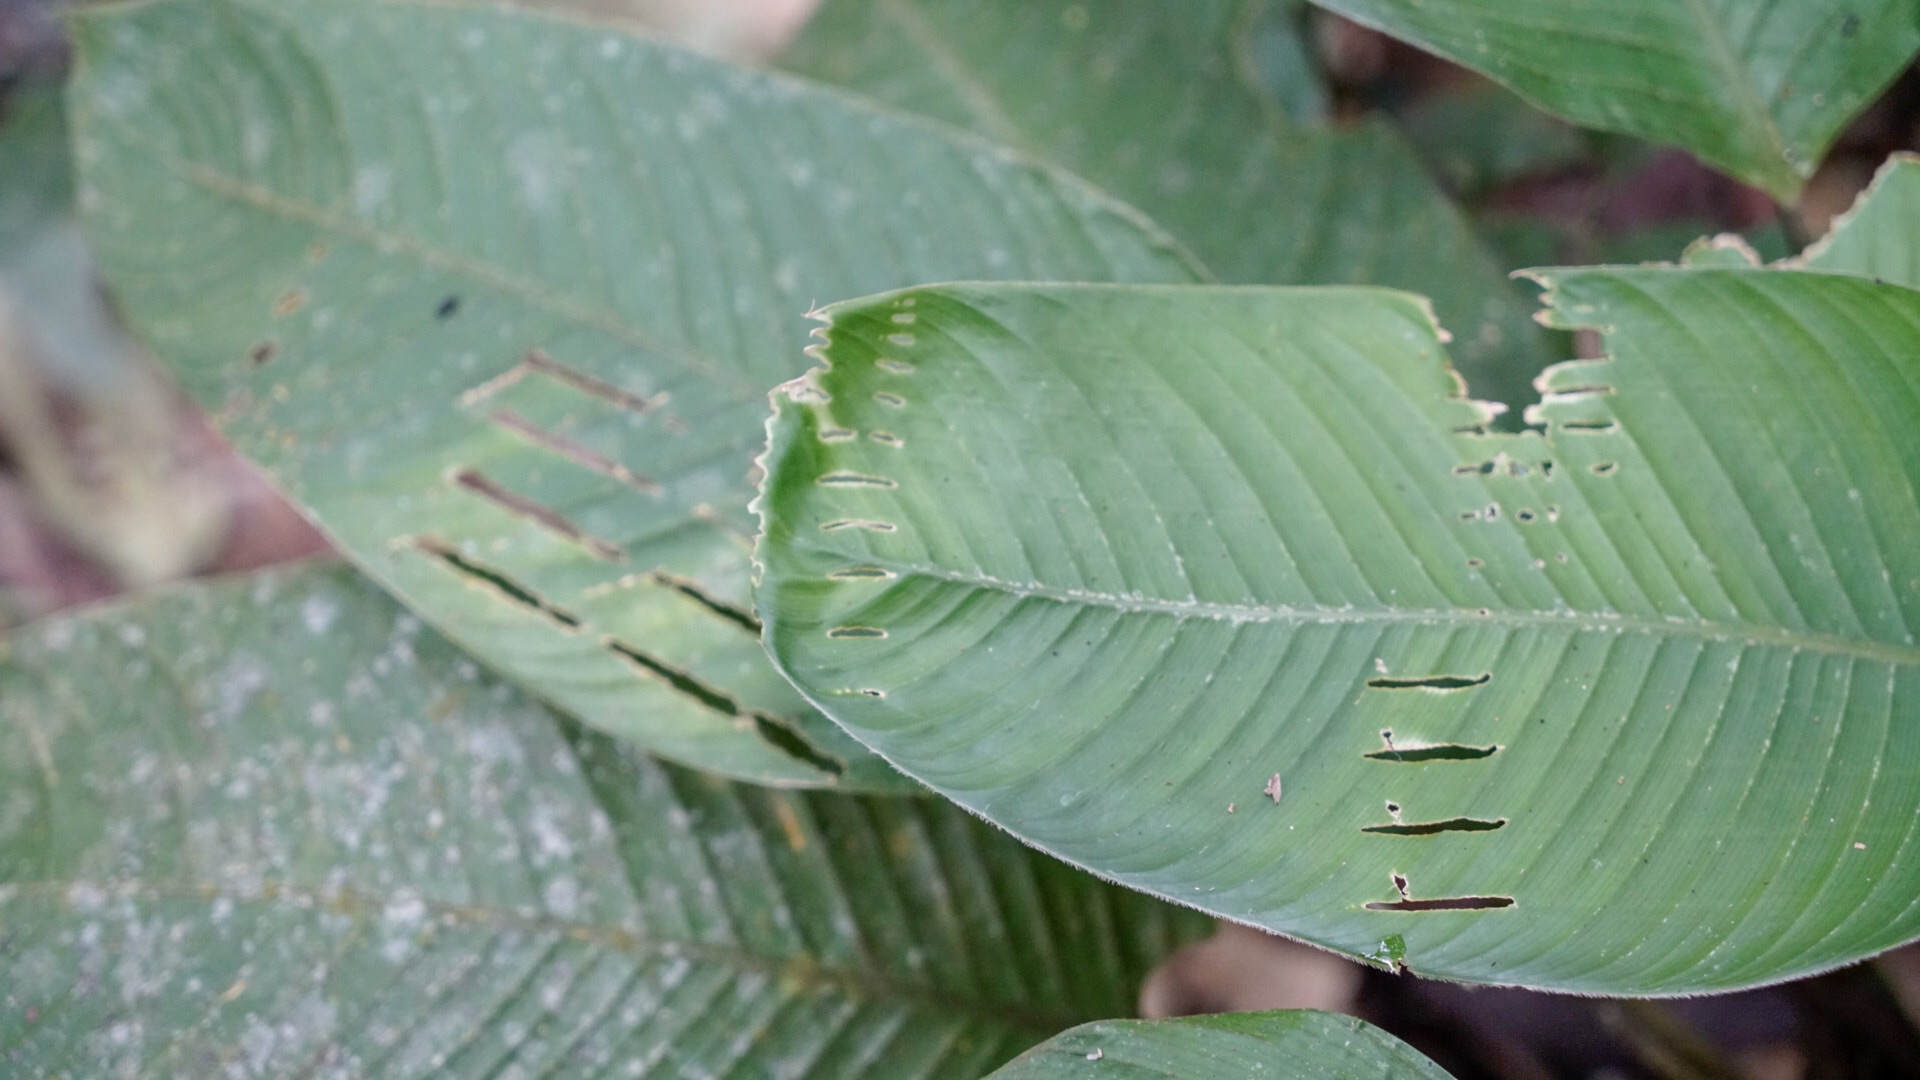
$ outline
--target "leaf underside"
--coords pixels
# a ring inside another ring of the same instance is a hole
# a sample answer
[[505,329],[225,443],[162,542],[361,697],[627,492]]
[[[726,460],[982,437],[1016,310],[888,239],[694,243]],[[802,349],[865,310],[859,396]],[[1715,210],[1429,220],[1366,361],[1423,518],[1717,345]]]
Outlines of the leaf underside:
[[1299,32],[1265,0],[1116,0],[1092,5],[1064,0],[835,0],[824,5],[782,64],[1055,160],[1138,206],[1187,244],[1223,282],[1238,284],[1379,284],[1427,294],[1457,341],[1451,356],[1480,392],[1511,402],[1531,400],[1530,379],[1552,358],[1524,297],[1390,125],[1378,120],[1342,128],[1296,120],[1304,103],[1275,100],[1258,75],[1262,49],[1282,48],[1293,77],[1318,82]]
[[1661,0],[1395,0],[1313,0],[1322,6],[1480,71],[1549,110],[1582,125],[1673,143],[1787,203],[1796,196],[1839,131],[1920,51],[1920,7],[1907,0],[1745,0],[1739,3]]
[[748,600],[751,478],[768,388],[795,374],[811,302],[941,278],[1192,281],[1192,263],[1133,212],[1060,173],[792,81],[739,71],[613,31],[507,11],[402,2],[200,0],[103,9],[76,21],[82,71],[72,95],[86,203],[106,272],[135,325],[222,426],[366,571],[483,660],[589,723],[679,761],[758,782],[901,791],[912,786],[806,706],[766,663]]
[[492,677],[354,573],[316,567],[177,592],[130,607],[41,625],[0,661],[0,1039],[0,1070],[11,1076],[404,1077],[706,1075],[972,1078],[1064,1026],[1130,1011],[1138,979],[1205,920],[1072,872],[940,801],[772,791],[670,767],[549,712]]
[[1380,1076],[1406,1080],[1447,1080],[1447,1074],[1419,1053],[1388,1034],[1354,1017],[1303,1010],[1194,1016],[1157,1021],[1100,1021],[1066,1032],[1033,1049],[991,1075],[990,1080],[1065,1080],[1081,1076],[1113,1080],[1239,1080],[1256,1075],[1282,1080],[1287,1078]]
[[1551,368],[1528,433],[1488,433],[1486,412],[1448,378],[1431,318],[1417,299],[1384,291],[950,286],[910,291],[829,308],[823,369],[777,405],[764,492],[761,607],[775,660],[821,708],[905,770],[1033,843],[1135,887],[1361,956],[1395,956],[1420,974],[1617,995],[1727,990],[1831,967],[1920,935],[1914,826],[1920,815],[1920,646],[1920,500],[1920,293],[1853,277],[1766,270],[1544,271],[1555,325],[1605,328],[1609,358]]

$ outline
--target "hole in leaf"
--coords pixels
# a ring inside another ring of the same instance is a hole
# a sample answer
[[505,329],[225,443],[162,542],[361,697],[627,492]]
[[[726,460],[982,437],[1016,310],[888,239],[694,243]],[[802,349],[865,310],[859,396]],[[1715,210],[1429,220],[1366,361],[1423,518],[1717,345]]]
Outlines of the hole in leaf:
[[1531,523],[1535,521],[1537,516],[1531,509],[1523,509],[1515,513],[1516,520],[1521,523]]
[[585,532],[557,511],[525,496],[510,491],[473,469],[461,468],[452,472],[452,478],[458,486],[510,513],[528,520],[565,539],[580,545],[596,558],[611,562],[625,561],[625,553],[615,545]]
[[1491,680],[1491,672],[1475,677],[1444,675],[1435,675],[1416,677],[1385,677],[1369,679],[1366,686],[1378,689],[1422,689],[1436,691],[1455,691],[1485,685]]
[[848,429],[838,428],[822,428],[817,434],[817,438],[824,443],[830,443],[851,440],[857,437],[857,432]]
[[883,359],[875,360],[875,366],[880,369],[891,373],[904,375],[913,373],[916,369],[912,364],[892,359]]
[[890,580],[896,576],[893,572],[880,567],[872,566],[856,566],[834,571],[827,575],[829,579],[840,580]]
[[1461,897],[1426,899],[1403,899],[1391,902],[1370,901],[1364,905],[1365,909],[1375,911],[1412,912],[1455,911],[1471,911],[1500,909],[1513,906],[1514,901],[1511,897],[1493,896],[1466,896]]
[[1558,426],[1559,431],[1578,433],[1607,433],[1615,430],[1617,426],[1613,420],[1570,420],[1561,422]]
[[873,401],[895,408],[904,408],[907,401],[900,395],[880,390],[872,395]]
[[822,486],[840,487],[898,488],[897,482],[889,478],[848,471],[837,471],[819,476],[816,483]]
[[590,396],[630,411],[644,413],[665,402],[666,394],[658,395],[650,399],[630,392],[597,377],[557,362],[536,348],[528,352],[521,363],[526,369],[540,373]]
[[884,431],[872,431],[868,436],[871,441],[879,444],[897,448],[904,445],[903,440],[892,433]]
[[862,626],[841,626],[828,630],[827,637],[837,639],[882,639],[888,636],[887,631],[881,628]]
[[607,649],[647,673],[662,680],[676,690],[717,713],[751,721],[760,736],[786,753],[830,774],[839,775],[845,771],[845,763],[815,747],[790,722],[758,712],[743,709],[732,697],[703,683],[686,672],[673,667],[617,639],[607,638],[602,640]]
[[884,691],[877,689],[867,688],[859,691],[862,695],[874,698],[883,698],[886,696]]
[[544,617],[567,631],[576,631],[583,625],[580,619],[564,609],[547,601],[503,572],[469,559],[447,542],[436,537],[415,537],[411,543],[418,550],[434,558],[472,582],[507,600]]
[[1416,900],[1410,897],[1408,880],[1406,876],[1396,871],[1391,873],[1391,879],[1399,895],[1399,900],[1391,902],[1374,901],[1363,904],[1366,910],[1407,912],[1483,910],[1511,907],[1514,902],[1511,897],[1489,896],[1473,896]]
[[492,413],[490,419],[498,425],[521,436],[534,445],[558,455],[571,462],[648,494],[659,495],[664,489],[653,479],[633,472],[620,463],[568,438],[538,427],[511,410],[502,409]]
[[650,579],[675,591],[701,605],[721,617],[737,624],[755,636],[761,633],[762,627],[757,618],[752,612],[719,599],[694,580],[656,570],[647,575]]
[[1418,823],[1405,823],[1397,820],[1390,824],[1368,826],[1361,829],[1362,833],[1397,836],[1427,836],[1450,832],[1486,832],[1498,830],[1508,823],[1506,819],[1489,820],[1458,817],[1439,821]]
[[1458,744],[1431,744],[1399,746],[1394,743],[1391,728],[1381,733],[1386,748],[1362,755],[1367,759],[1403,763],[1419,763],[1431,761],[1466,761],[1483,759],[1491,756],[1501,748],[1497,745],[1481,747]]
[[1598,462],[1590,466],[1590,471],[1596,475],[1604,476],[1614,473],[1618,467],[1616,463],[1612,462]]

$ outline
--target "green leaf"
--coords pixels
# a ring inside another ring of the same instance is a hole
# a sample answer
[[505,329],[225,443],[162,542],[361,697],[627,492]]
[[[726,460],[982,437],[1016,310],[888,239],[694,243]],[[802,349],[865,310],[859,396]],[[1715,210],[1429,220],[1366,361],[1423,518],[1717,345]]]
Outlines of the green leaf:
[[1487,74],[1538,105],[1585,126],[1673,143],[1785,202],[1795,197],[1836,135],[1920,51],[1920,7],[1907,0],[1751,0],[1739,3],[1710,3],[1699,0],[1407,0],[1314,0],[1323,6]]
[[1112,1080],[1181,1078],[1185,1080],[1239,1080],[1252,1075],[1286,1078],[1348,1078],[1372,1075],[1405,1080],[1446,1080],[1448,1074],[1410,1047],[1381,1030],[1350,1016],[1305,1010],[1196,1016],[1157,1021],[1100,1021],[1060,1034],[992,1074],[989,1080],[1051,1080],[1084,1076]]
[[763,501],[761,609],[775,661],[814,701],[901,768],[1036,845],[1122,882],[1238,920],[1443,978],[1615,994],[1701,993],[1779,980],[1844,963],[1919,936],[1920,712],[1920,498],[1920,292],[1844,276],[1756,270],[1592,269],[1542,272],[1555,325],[1604,329],[1610,358],[1551,368],[1528,433],[1487,433],[1488,408],[1461,395],[1418,298],[1383,291],[940,286],[829,308],[825,368],[777,402]]
[[13,641],[0,673],[0,971],[0,1058],[8,1075],[463,1076],[721,1075],[976,1076],[1061,1027],[1130,1010],[1135,985],[1154,961],[1204,926],[1200,917],[1091,880],[936,800],[864,798],[743,786],[668,765],[548,712],[489,675],[355,574],[321,567],[179,591],[141,604],[51,623]]
[[1898,152],[1882,166],[1874,180],[1849,212],[1836,218],[1827,235],[1790,264],[1814,270],[1849,273],[1920,289],[1920,155]]
[[1191,247],[1224,282],[1256,284],[1370,283],[1411,289],[1431,296],[1443,322],[1459,340],[1453,356],[1476,386],[1506,401],[1531,401],[1530,382],[1549,358],[1522,295],[1389,123],[1372,119],[1345,131],[1297,124],[1288,116],[1306,107],[1278,102],[1258,75],[1257,49],[1293,29],[1258,0],[1116,0],[1098,5],[1057,0],[830,0],[783,62],[792,67],[1058,161],[1140,207]]
[[199,0],[98,9],[77,21],[84,75],[74,90],[79,154],[103,264],[134,322],[238,444],[319,521],[364,569],[486,662],[588,722],[678,761],[766,783],[906,790],[908,783],[811,710],[767,665],[749,609],[750,461],[760,442],[766,390],[797,372],[810,302],[939,278],[1191,281],[1189,262],[1135,213],[1069,178],[989,146],[888,116],[790,80],[745,72],[608,30],[501,10],[371,0]]

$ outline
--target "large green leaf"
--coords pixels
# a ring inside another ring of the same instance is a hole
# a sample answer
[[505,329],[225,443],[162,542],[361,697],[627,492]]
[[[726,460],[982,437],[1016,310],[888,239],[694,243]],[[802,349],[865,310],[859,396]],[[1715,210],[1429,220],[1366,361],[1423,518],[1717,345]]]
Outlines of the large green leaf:
[[1116,1080],[1242,1080],[1250,1076],[1347,1080],[1370,1076],[1403,1080],[1447,1080],[1447,1074],[1422,1055],[1382,1030],[1349,1016],[1304,1010],[1198,1016],[1156,1021],[1100,1021],[1065,1032],[993,1073],[989,1080],[1052,1080],[1082,1076]]
[[1540,105],[1583,125],[1673,143],[1786,202],[1795,197],[1835,136],[1920,50],[1920,6],[1907,0],[1468,0],[1314,0],[1321,5],[1483,72]]
[[750,467],[768,388],[796,373],[810,302],[933,279],[1191,280],[1190,264],[1136,214],[1060,173],[790,81],[739,71],[611,31],[499,10],[363,0],[199,0],[99,9],[77,22],[84,74],[74,92],[80,162],[102,259],[134,322],[231,435],[370,573],[484,660],[593,724],[683,762],[762,782],[898,789],[907,783],[806,707],[761,654],[748,596]]
[[1817,270],[1850,273],[1920,289],[1920,155],[1901,153],[1891,156],[1851,210],[1836,219],[1828,235],[1789,264]]
[[1317,79],[1292,28],[1263,0],[1113,0],[1098,4],[1053,0],[831,0],[783,61],[792,67],[1054,159],[1131,201],[1179,236],[1226,282],[1254,284],[1383,284],[1428,294],[1457,341],[1453,357],[1481,391],[1509,401],[1531,400],[1530,381],[1549,359],[1525,299],[1389,124],[1375,119],[1341,132],[1291,118],[1312,111],[1299,93],[1277,100],[1256,77],[1257,56],[1283,42],[1294,76]]
[[8,1076],[776,1076],[973,1077],[1050,1033],[1091,1018],[1126,1014],[1144,971],[1204,920],[1061,866],[938,800],[865,798],[738,785],[654,761],[616,740],[555,717],[496,679],[356,575],[324,567],[181,591],[140,605],[52,623],[14,641],[0,661],[0,1069]]
[[1920,544],[1920,293],[1855,277],[1760,270],[1588,270],[1545,272],[1555,324],[1605,329],[1610,359],[1556,366],[1526,434],[1488,433],[1488,409],[1461,396],[1423,304],[1403,294],[1368,291],[936,286],[829,309],[824,368],[779,400],[767,463],[760,600],[774,658],[812,699],[896,764],[1033,843],[1121,881],[1231,918],[1453,979],[1637,995],[1728,989],[1824,969],[1920,935],[1920,737]]

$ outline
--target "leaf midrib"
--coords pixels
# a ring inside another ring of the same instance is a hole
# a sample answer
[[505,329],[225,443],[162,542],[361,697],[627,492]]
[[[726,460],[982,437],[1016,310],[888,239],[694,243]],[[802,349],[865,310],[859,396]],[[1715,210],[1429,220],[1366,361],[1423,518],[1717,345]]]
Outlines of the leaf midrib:
[[1449,624],[1534,629],[1556,627],[1779,648],[1905,666],[1920,666],[1920,644],[1905,644],[1754,624],[1577,610],[1553,611],[1503,609],[1299,606],[1261,603],[1243,604],[1131,596],[962,573],[929,566],[896,563],[862,557],[863,564],[881,567],[903,577],[930,579],[1028,599],[1108,609],[1127,614],[1159,615],[1233,623],[1370,624]]
[[[1776,172],[1786,163],[1786,145],[1784,135],[1751,79],[1751,69],[1733,48],[1722,26],[1702,0],[1685,0],[1686,10],[1699,30],[1706,54],[1722,86],[1730,89],[1746,132],[1761,139],[1767,171]],[[1789,166],[1786,170],[1791,177],[1797,171]]]
[[[1044,1008],[990,1003],[895,982],[871,969],[830,966],[806,951],[790,957],[770,956],[741,947],[702,941],[656,938],[622,926],[562,919],[483,904],[460,904],[416,894],[430,920],[492,930],[549,934],[633,956],[679,956],[774,977],[779,983],[806,990],[834,990],[861,1004],[901,1003],[936,1016],[958,1013],[972,1020],[1043,1037],[1088,1021],[1086,1014],[1055,1014]],[[213,902],[224,900],[238,906],[287,906],[302,912],[343,914],[361,921],[376,919],[383,903],[378,897],[350,888],[319,890],[270,879],[248,879],[247,895],[215,883],[184,883],[128,878],[0,882],[0,909],[13,900],[61,898],[77,887],[95,889],[109,896]]]

